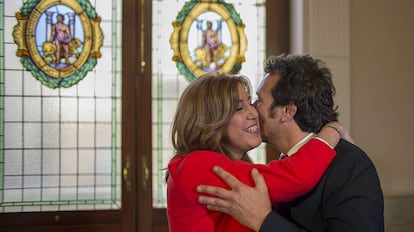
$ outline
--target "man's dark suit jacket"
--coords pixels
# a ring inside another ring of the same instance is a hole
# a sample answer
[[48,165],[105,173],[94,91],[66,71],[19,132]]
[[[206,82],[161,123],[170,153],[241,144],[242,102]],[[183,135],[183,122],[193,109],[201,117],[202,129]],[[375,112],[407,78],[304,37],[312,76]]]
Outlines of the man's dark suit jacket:
[[275,232],[279,231],[288,232],[308,231],[317,232],[384,232],[384,218],[383,214],[384,208],[382,191],[376,169],[366,153],[356,146],[342,139],[336,147],[336,156],[331,164],[315,188],[307,194],[291,202],[283,203],[278,207],[277,212],[273,212],[268,215],[261,227],[260,232]]

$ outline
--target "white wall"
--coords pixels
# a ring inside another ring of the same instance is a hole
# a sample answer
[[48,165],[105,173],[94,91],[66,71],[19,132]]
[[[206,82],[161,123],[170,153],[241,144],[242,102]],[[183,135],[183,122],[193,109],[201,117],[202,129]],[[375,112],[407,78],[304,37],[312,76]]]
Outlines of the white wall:
[[351,90],[352,113],[351,118],[354,137],[360,144],[372,157],[378,169],[385,195],[390,196],[401,196],[414,195],[414,151],[412,146],[414,142],[413,134],[414,130],[414,69],[414,0],[351,0],[351,74],[352,85]]
[[414,149],[410,146],[414,141],[413,135],[414,131],[414,69],[414,0],[292,0],[291,51],[295,53],[308,53],[325,61],[333,74],[333,78],[337,91],[336,101],[339,106],[340,115],[339,119],[349,128],[358,145],[366,151],[376,165],[381,181],[385,196],[407,196],[414,195]]

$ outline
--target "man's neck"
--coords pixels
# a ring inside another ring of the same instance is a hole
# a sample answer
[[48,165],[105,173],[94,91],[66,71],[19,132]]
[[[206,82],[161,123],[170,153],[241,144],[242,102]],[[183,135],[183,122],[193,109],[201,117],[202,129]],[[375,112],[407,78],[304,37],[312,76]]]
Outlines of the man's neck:
[[299,141],[292,147],[291,148],[286,154],[289,156],[293,155],[294,154],[305,144],[312,138],[315,136],[315,133],[309,133]]
[[282,153],[287,154],[288,154],[291,149],[303,139],[310,134],[308,133],[310,132],[305,132],[301,130],[297,124],[295,123],[296,124],[289,126],[291,127],[286,127],[284,133],[280,139],[282,142],[278,148]]

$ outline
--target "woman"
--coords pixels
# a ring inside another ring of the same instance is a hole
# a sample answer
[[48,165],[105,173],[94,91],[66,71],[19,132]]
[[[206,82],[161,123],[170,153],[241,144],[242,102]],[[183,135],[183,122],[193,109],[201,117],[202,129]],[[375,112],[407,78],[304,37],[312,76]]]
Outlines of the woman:
[[191,83],[183,93],[178,104],[172,127],[172,140],[176,153],[169,163],[167,179],[167,212],[170,232],[199,231],[252,231],[240,224],[229,215],[209,210],[197,202],[198,194],[195,187],[201,184],[205,184],[225,187],[224,183],[212,172],[212,168],[217,165],[237,176],[242,181],[253,186],[253,181],[250,176],[250,172],[253,167],[257,168],[263,175],[268,186],[270,198],[273,203],[290,200],[304,194],[313,188],[334,157],[336,152],[331,148],[336,145],[340,138],[339,134],[331,127],[326,127],[318,134],[318,138],[313,138],[293,156],[279,161],[273,161],[267,165],[251,164],[247,152],[261,144],[258,114],[251,102],[249,81],[244,76],[233,76],[221,74],[207,74]]

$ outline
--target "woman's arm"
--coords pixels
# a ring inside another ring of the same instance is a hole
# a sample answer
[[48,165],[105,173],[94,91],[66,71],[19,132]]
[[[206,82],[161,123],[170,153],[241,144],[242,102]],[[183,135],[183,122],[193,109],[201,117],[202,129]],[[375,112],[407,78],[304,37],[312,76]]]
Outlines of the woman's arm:
[[354,140],[352,138],[349,133],[346,129],[341,123],[337,122],[330,122],[325,125],[317,135],[317,137],[318,137],[327,142],[330,146],[334,148],[338,143],[340,139],[341,138],[346,140],[351,143],[355,144]]
[[222,187],[229,189],[229,186],[212,172],[214,166],[219,166],[238,178],[242,182],[254,187],[254,182],[251,177],[250,173],[252,168],[256,168],[264,177],[269,190],[269,194],[272,202],[279,202],[293,199],[306,193],[314,187],[333,159],[335,155],[335,151],[324,142],[318,139],[311,139],[292,156],[284,159],[270,162],[269,165],[257,164],[253,164],[242,161],[232,161],[227,157],[221,154],[209,151],[197,151],[185,156],[172,161],[169,166],[169,173],[174,180],[176,185],[180,185],[184,192],[196,202],[199,195],[196,191],[196,187],[201,184]]

